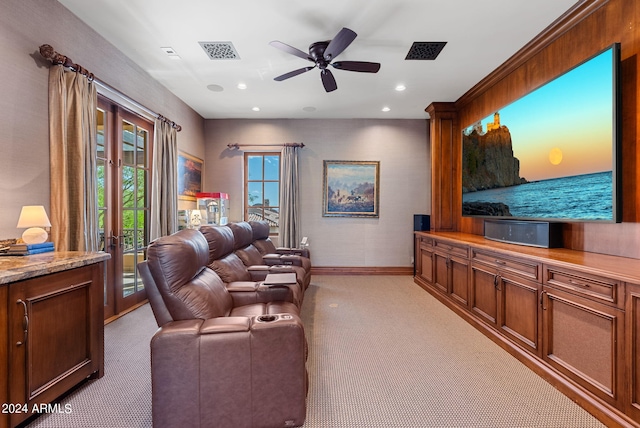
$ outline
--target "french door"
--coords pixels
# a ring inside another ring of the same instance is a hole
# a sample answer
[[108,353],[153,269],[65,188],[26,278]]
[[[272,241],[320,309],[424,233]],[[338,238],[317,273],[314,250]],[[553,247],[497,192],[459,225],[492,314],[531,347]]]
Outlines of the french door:
[[97,114],[98,130],[97,167],[100,240],[100,249],[110,254],[111,258],[107,264],[104,295],[105,309],[105,319],[125,311],[146,299],[146,293],[137,269],[137,263],[146,258],[146,251],[149,241],[149,185],[151,152],[153,133],[153,123],[105,99],[100,98]]

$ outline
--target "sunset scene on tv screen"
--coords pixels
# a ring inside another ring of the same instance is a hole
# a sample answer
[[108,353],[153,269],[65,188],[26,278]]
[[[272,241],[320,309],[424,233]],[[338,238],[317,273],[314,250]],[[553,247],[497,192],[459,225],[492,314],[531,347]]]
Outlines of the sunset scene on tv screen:
[[[572,70],[514,103],[499,110],[500,123],[508,128],[511,134],[514,156],[520,160],[520,176],[529,181],[534,181],[599,172],[612,171],[613,102],[612,95],[612,51],[608,50],[581,66]],[[494,114],[482,121],[485,130],[487,123],[494,122]]]
[[462,175],[463,215],[470,215],[549,219],[584,220],[614,220],[615,201],[615,105],[614,58],[618,51],[611,48],[578,65],[571,70],[463,130],[462,141]]

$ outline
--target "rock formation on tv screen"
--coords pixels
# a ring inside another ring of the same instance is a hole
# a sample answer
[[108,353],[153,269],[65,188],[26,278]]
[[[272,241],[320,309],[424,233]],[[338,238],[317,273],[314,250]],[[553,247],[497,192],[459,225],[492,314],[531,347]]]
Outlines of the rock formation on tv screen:
[[513,154],[511,134],[506,126],[495,127],[484,133],[476,126],[469,132],[463,133],[462,170],[462,181],[463,193],[517,185],[528,182],[519,176],[520,161]]

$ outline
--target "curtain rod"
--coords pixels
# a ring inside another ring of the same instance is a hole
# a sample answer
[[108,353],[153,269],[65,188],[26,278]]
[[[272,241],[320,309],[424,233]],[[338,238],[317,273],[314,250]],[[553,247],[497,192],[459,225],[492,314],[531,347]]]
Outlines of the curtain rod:
[[302,148],[306,146],[302,143],[295,143],[273,144],[269,144],[265,145],[257,144],[240,144],[234,143],[236,144],[229,144],[226,146],[230,149],[240,150],[241,147],[258,147],[256,148],[265,147],[295,147]]
[[179,132],[182,129],[180,125],[155,112],[145,107],[118,91],[96,78],[95,75],[80,65],[73,63],[72,59],[55,51],[53,47],[47,44],[42,44],[39,49],[40,55],[54,64],[58,64],[77,72],[87,77],[89,81],[92,81],[96,84],[108,90],[155,117],[159,120],[169,124]]

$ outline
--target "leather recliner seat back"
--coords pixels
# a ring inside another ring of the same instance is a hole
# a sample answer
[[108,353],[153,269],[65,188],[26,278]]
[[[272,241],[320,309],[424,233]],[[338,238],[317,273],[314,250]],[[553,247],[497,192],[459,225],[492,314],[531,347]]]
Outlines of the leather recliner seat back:
[[227,226],[203,226],[199,229],[208,244],[208,257],[207,264],[221,279],[225,283],[244,281],[251,281],[251,275],[242,261],[234,252],[234,236],[232,230]]
[[229,223],[229,226],[233,233],[234,237],[234,247],[238,256],[246,266],[252,266],[265,264],[262,254],[253,244],[253,231],[251,225],[246,222]]
[[228,226],[232,231],[234,238],[234,251],[245,247],[251,245],[253,241],[253,230],[248,222],[237,222],[231,223]]
[[228,316],[233,306],[232,298],[221,279],[210,269],[206,267],[209,256],[209,251],[206,239],[198,230],[184,229],[172,235],[163,237],[155,241],[149,246],[147,254],[149,270],[157,286],[159,292],[173,320],[204,319]]
[[277,249],[269,237],[270,228],[267,222],[261,221],[250,221],[249,224],[252,230],[253,245],[258,249],[261,254],[271,254],[276,253]]

